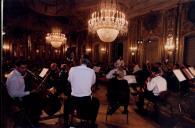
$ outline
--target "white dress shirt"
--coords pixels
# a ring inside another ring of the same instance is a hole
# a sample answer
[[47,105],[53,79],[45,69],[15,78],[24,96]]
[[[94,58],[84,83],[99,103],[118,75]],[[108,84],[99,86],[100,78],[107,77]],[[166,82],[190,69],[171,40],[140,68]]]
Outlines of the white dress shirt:
[[155,96],[157,96],[161,93],[160,92],[166,91],[167,89],[167,83],[165,79],[161,76],[157,76],[153,78],[152,77],[151,82],[150,80],[147,84],[147,88],[150,92],[151,90]]
[[30,92],[29,91],[25,91],[25,86],[24,79],[20,72],[19,72],[15,69],[8,75],[6,83],[6,86],[8,93],[12,98],[17,97],[22,97],[30,94]]
[[[117,72],[117,68],[113,68],[115,69],[110,70],[108,74],[106,76],[107,79],[111,79],[115,77],[115,75]],[[126,70],[122,70],[124,71],[124,75],[126,75]]]
[[90,96],[92,92],[91,93],[91,88],[94,83],[95,85],[96,77],[95,73],[93,69],[87,67],[86,65],[82,64],[82,65],[74,67],[71,68],[69,72],[68,80],[71,84],[71,88],[72,90],[71,94],[72,96],[81,97],[86,96]]

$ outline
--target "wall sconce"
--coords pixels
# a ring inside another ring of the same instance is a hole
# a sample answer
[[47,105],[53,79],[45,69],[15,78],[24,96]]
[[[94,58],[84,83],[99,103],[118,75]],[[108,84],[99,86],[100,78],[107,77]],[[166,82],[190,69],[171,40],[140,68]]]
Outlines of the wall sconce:
[[139,44],[143,44],[143,40],[138,40],[137,43]]
[[88,53],[92,51],[92,49],[90,48],[86,48],[86,52],[88,52]]
[[8,44],[3,44],[3,50],[7,51],[11,49],[10,48]]
[[4,36],[6,34],[3,30],[2,32],[2,36]]
[[167,38],[167,41],[164,47],[166,51],[170,54],[172,54],[173,51],[175,47],[173,43],[173,35],[171,34],[169,34]]
[[101,47],[103,48],[99,49],[102,51],[100,52],[106,52],[106,48]]
[[131,55],[134,56],[137,50],[137,47],[131,47],[129,48],[131,52]]
[[54,52],[56,53],[59,53],[60,51],[56,49],[55,50]]
[[39,53],[39,49],[36,49],[36,53],[38,54]]

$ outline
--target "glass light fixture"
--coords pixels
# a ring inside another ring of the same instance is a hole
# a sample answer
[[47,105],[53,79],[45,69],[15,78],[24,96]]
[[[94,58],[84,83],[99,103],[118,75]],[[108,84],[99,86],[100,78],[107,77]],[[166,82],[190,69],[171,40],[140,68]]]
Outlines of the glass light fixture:
[[7,51],[11,48],[10,47],[8,44],[3,44],[3,50]]
[[58,48],[64,43],[66,43],[66,39],[67,41],[65,34],[62,34],[60,30],[61,29],[58,29],[54,28],[52,33],[47,33],[46,38],[46,42],[51,43],[51,44],[54,48]]
[[86,48],[86,52],[91,52],[93,50],[90,48]]
[[88,31],[92,33],[97,33],[100,39],[104,42],[112,42],[116,39],[119,34],[126,34],[128,30],[128,22],[126,18],[124,13],[117,8],[117,4],[116,0],[101,0],[101,2],[98,10],[92,13],[91,18],[88,22]]
[[173,35],[172,34],[168,34],[166,43],[164,47],[166,51],[169,51],[167,52],[171,54],[173,51],[175,47],[173,41]]
[[137,50],[137,47],[131,47],[129,48],[130,50],[132,55],[136,55],[135,54]]

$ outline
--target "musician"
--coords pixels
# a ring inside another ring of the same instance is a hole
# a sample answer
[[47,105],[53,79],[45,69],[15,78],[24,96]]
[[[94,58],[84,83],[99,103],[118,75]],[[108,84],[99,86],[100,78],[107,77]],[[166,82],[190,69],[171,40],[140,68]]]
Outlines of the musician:
[[146,98],[154,102],[158,100],[160,93],[166,91],[167,89],[167,83],[165,79],[161,76],[160,77],[160,72],[158,67],[152,67],[151,69],[152,75],[147,79],[145,89],[144,87],[144,92],[139,94],[139,100],[137,104],[138,109],[142,111],[144,110],[143,108],[144,102],[144,98]]
[[110,79],[114,78],[117,73],[118,70],[122,69],[124,73],[125,76],[126,74],[126,70],[123,69],[123,66],[120,66],[114,65],[115,67],[106,74],[106,78],[109,79]]
[[71,92],[69,85],[68,78],[68,74],[67,65],[65,64],[61,64],[61,70],[59,74],[60,84],[61,86],[60,87],[61,89],[59,90],[62,90],[66,96],[69,96]]
[[135,64],[133,68],[133,73],[132,71],[133,74],[136,73],[136,72],[141,70],[141,69],[138,64]]
[[95,84],[96,77],[95,73],[93,69],[86,67],[88,66],[90,62],[86,55],[82,56],[80,60],[81,64],[80,66],[72,67],[69,72],[68,80],[71,84],[71,88],[72,92],[71,93],[71,97],[66,100],[64,107],[64,111],[65,127],[68,127],[68,118],[69,113],[73,111],[76,107],[76,109],[80,109],[81,115],[83,115],[87,116],[88,113],[91,118],[93,125],[95,125],[96,118],[98,113],[99,105],[99,101],[96,99],[91,97],[92,92],[91,88],[93,87],[91,86]]
[[[26,61],[22,60],[17,60],[15,64],[15,69],[8,75],[6,83],[6,86],[8,93],[13,100],[14,100],[16,105],[17,105],[21,108],[24,108],[27,113],[26,113],[29,117],[34,125],[38,125],[39,115],[40,117],[41,112],[40,103],[37,97],[38,97],[36,94],[37,91],[36,90],[26,91],[25,89],[26,87],[24,79],[25,72],[26,74],[27,65]],[[31,111],[31,107],[33,106],[33,108]]]
[[110,110],[109,108],[108,114],[110,114],[110,115],[114,113],[121,105],[124,106],[124,110],[123,112],[124,114],[128,113],[128,105],[130,96],[129,94],[130,92],[127,80],[124,79],[124,74],[123,70],[119,69],[117,72],[116,77],[110,80],[110,84],[108,86],[107,91],[107,95],[108,101],[110,105]]
[[49,76],[47,80],[48,86],[47,88],[50,89],[53,87],[57,92],[57,93],[61,93],[62,91],[60,86],[61,86],[59,82],[60,82],[59,76],[59,72],[60,72],[56,63],[51,63],[50,68],[50,72]]

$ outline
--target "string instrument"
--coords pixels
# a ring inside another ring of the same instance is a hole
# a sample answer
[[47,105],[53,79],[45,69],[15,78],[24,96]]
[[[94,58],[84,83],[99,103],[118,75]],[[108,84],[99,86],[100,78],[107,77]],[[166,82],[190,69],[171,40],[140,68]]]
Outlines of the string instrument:
[[139,92],[142,93],[144,93],[147,87],[147,83],[157,76],[159,75],[157,74],[155,74],[151,73],[151,74],[146,80],[144,84],[145,85],[141,87]]
[[47,113],[45,114],[52,115],[56,113],[56,112],[60,110],[61,106],[62,105],[60,100],[56,92],[56,89],[53,87],[52,87],[48,89],[47,88],[48,86],[47,81],[50,75],[50,71],[47,72],[44,78],[42,78],[34,74],[32,71],[28,70],[27,69],[27,73],[28,73],[34,77],[34,79],[40,81],[40,84],[35,88],[36,92],[40,94],[40,98],[42,99],[43,105],[43,110]]

